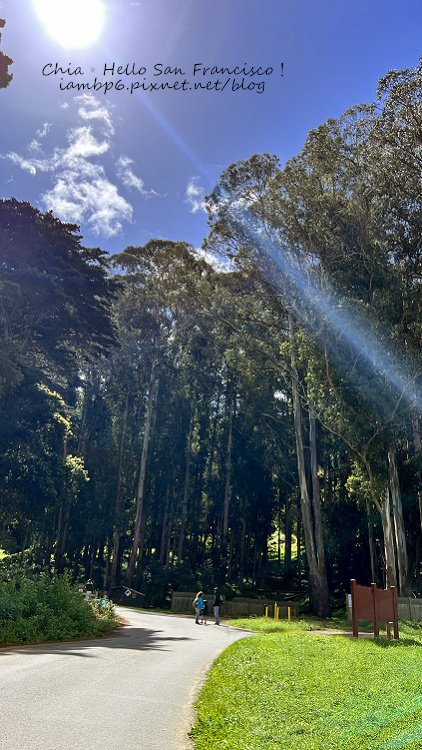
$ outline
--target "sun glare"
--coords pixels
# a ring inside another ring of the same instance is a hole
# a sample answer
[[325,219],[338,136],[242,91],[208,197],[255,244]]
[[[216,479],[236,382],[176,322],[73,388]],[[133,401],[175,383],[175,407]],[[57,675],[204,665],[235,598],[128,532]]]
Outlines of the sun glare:
[[62,46],[68,48],[79,48],[86,47],[96,41],[102,30],[105,18],[105,9],[101,0],[34,0],[34,5],[47,33]]

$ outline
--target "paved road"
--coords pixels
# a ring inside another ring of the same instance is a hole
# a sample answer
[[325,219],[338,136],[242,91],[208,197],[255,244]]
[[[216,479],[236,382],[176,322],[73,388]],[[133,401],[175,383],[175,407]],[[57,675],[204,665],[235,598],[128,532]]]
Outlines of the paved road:
[[129,625],[111,636],[100,640],[0,649],[0,750],[129,750],[182,750],[191,747],[186,735],[192,723],[192,700],[207,667],[221,651],[244,634],[223,626],[197,626],[192,618],[161,615],[125,609],[123,613]]

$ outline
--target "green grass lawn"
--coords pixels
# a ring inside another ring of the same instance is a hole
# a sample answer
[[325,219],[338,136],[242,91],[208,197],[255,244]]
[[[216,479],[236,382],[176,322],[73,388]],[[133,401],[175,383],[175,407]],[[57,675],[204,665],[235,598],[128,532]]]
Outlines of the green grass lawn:
[[414,750],[422,748],[422,628],[402,626],[399,641],[387,643],[384,638],[377,641],[307,633],[284,623],[278,623],[287,630],[275,633],[259,633],[234,644],[217,659],[197,702],[197,721],[192,733],[196,750],[212,750],[224,748],[231,750],[394,750],[399,748]]
[[[260,633],[287,633],[318,630],[322,629],[345,630],[351,630],[352,626],[345,618],[332,618],[323,620],[313,617],[304,617],[300,619],[292,618],[290,623],[284,618],[276,621],[271,618],[266,619],[263,617],[251,617],[247,618],[238,618],[234,620],[226,620],[225,624],[244,629]],[[362,626],[362,630],[367,630],[370,626]]]

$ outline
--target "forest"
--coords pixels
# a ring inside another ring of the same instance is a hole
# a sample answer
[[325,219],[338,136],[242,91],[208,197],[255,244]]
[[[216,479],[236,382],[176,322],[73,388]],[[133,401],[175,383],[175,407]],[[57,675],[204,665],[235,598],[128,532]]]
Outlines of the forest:
[[351,576],[363,584],[396,585],[400,595],[421,594],[422,464],[422,184],[422,60],[417,68],[390,72],[380,81],[375,102],[354,107],[310,131],[301,152],[282,166],[276,154],[256,154],[225,169],[207,201],[209,232],[200,251],[183,242],[157,239],[110,256],[99,248],[85,248],[78,228],[13,198],[0,201],[0,548],[5,557],[36,569],[93,578],[99,588],[110,589],[123,584],[145,593],[147,604],[165,607],[170,591],[223,586],[234,592],[296,592],[308,595],[310,610],[323,617],[347,590]]

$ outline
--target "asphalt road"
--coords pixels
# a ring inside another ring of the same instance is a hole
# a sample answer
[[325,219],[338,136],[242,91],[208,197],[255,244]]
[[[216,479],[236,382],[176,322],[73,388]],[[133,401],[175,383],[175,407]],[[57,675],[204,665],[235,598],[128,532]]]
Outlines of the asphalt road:
[[197,626],[192,618],[161,615],[124,609],[121,613],[130,624],[107,638],[96,640],[0,649],[0,750],[136,750],[184,750],[192,746],[186,736],[193,721],[192,703],[207,668],[221,651],[246,634],[224,626]]

